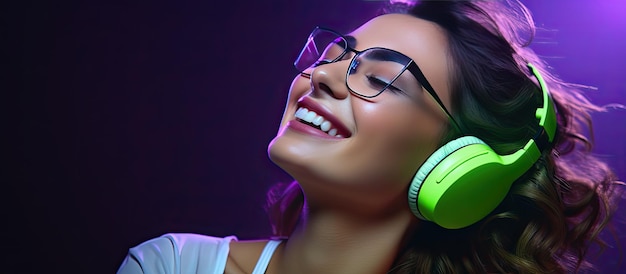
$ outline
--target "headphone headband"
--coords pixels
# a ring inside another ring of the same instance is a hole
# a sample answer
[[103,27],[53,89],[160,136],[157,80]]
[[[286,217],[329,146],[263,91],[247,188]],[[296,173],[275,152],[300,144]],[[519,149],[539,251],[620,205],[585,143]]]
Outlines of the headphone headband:
[[540,150],[547,149],[554,140],[556,134],[557,122],[555,109],[553,100],[549,92],[549,90],[542,76],[534,65],[528,63],[527,65],[533,75],[536,77],[543,96],[543,106],[537,109],[535,115],[539,122],[541,129],[534,138]]

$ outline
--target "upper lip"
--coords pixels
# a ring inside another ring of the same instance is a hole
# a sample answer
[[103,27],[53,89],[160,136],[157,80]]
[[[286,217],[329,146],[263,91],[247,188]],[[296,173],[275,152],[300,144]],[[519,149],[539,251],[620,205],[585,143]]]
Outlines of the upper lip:
[[311,111],[313,111],[331,123],[333,128],[337,129],[337,133],[347,138],[351,136],[351,131],[336,117],[328,110],[324,107],[310,98],[308,97],[302,97],[298,102],[297,106],[306,108]]

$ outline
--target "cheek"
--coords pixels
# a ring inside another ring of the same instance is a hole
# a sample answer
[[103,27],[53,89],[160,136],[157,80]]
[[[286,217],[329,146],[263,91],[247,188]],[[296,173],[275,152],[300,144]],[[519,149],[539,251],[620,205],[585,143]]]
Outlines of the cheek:
[[443,127],[443,123],[423,107],[407,100],[407,102],[398,99],[386,104],[365,104],[355,111],[357,126],[360,132],[380,138],[397,141],[403,143],[432,143],[437,144],[441,135]]
[[290,87],[289,92],[290,99],[292,97],[296,97],[298,98],[302,96],[307,93],[310,89],[311,85],[310,79],[306,77],[299,74],[293,79],[293,80]]
[[281,128],[291,119],[290,115],[295,113],[296,104],[298,100],[302,97],[308,92],[310,91],[310,80],[307,78],[300,75],[297,75],[293,80],[289,89],[288,97],[286,106],[281,122]]
[[378,105],[374,104],[362,106],[361,111],[354,111],[360,114],[357,118],[359,134],[370,149],[372,158],[376,159],[379,164],[391,173],[400,174],[403,178],[413,174],[423,162],[437,147],[444,129],[442,124],[424,111],[418,106],[408,103]]

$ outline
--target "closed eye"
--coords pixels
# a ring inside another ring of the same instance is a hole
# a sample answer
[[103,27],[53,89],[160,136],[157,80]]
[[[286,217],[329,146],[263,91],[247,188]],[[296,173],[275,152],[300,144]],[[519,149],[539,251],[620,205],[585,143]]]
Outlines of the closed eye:
[[317,67],[323,65],[331,63],[331,61],[327,60],[319,60],[313,64],[313,67]]
[[402,90],[387,82],[386,81],[371,75],[366,77],[371,86],[376,89],[380,90],[387,89],[395,93],[404,93]]
[[313,67],[315,67],[331,63],[342,60],[347,60],[350,58],[351,58],[349,54],[345,54],[345,53],[340,56],[342,58],[338,58],[338,60],[331,60],[325,59],[319,60],[313,64]]

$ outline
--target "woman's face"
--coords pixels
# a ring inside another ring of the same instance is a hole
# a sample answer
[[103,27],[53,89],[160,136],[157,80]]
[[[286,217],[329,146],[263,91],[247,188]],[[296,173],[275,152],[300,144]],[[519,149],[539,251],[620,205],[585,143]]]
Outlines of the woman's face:
[[[426,91],[417,85],[417,81],[407,69],[401,76],[406,80],[415,81],[415,88],[403,94],[386,90],[374,98],[364,98],[351,93],[346,84],[346,73],[353,53],[349,53],[345,58],[337,62],[321,65],[307,70],[311,77],[297,76],[292,83],[287,104],[278,133],[269,146],[270,159],[299,181],[310,201],[312,195],[322,199],[332,197],[354,202],[359,199],[369,203],[387,203],[401,197],[406,201],[406,188],[417,169],[437,147],[447,126],[447,117]],[[355,49],[361,51],[376,46],[395,50],[413,59],[420,68],[448,109],[450,105],[447,42],[443,31],[433,23],[407,15],[399,14],[390,14],[377,17],[350,33],[356,40]],[[303,107],[312,110],[331,123],[331,127],[337,129],[338,136],[333,136],[296,118],[296,112]]]

